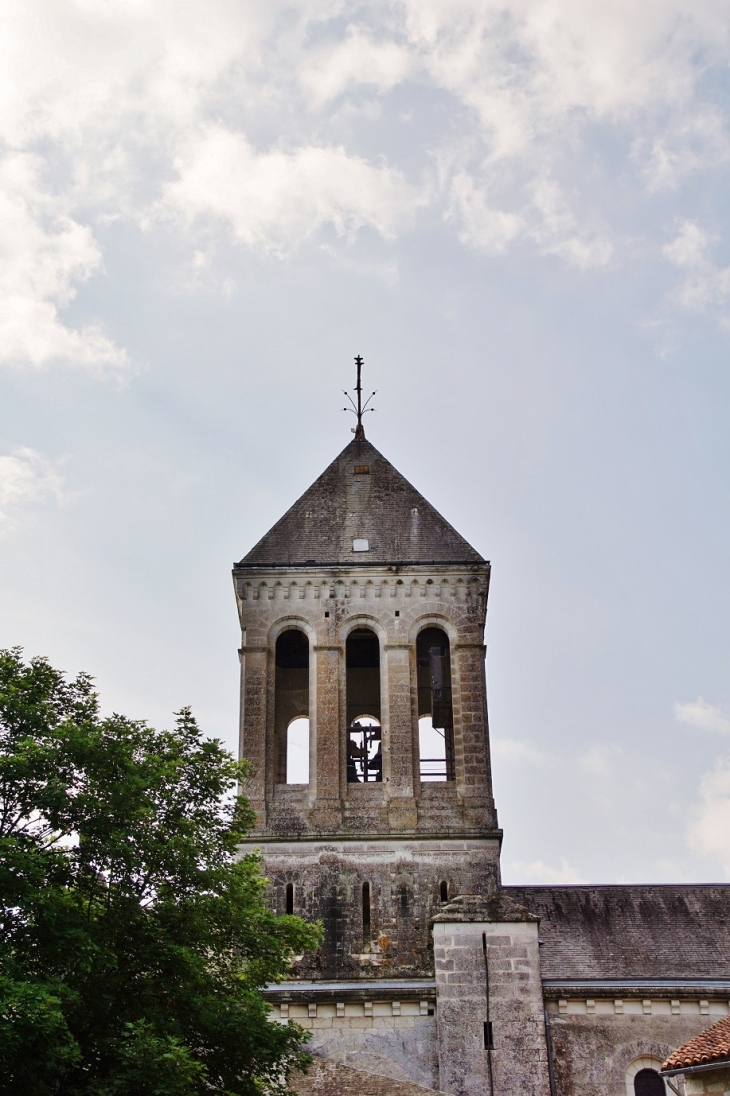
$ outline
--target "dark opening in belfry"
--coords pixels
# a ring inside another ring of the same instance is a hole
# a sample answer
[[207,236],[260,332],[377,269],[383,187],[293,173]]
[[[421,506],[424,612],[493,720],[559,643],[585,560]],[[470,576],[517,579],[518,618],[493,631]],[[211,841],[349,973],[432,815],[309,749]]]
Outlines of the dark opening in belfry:
[[275,660],[275,720],[274,743],[274,778],[277,783],[309,784],[309,644],[307,636],[299,629],[288,629],[277,638]]
[[380,647],[377,635],[369,629],[360,628],[350,633],[346,643],[346,700],[347,722],[347,783],[382,782],[382,748],[380,682]]
[[454,761],[452,690],[451,686],[450,647],[448,636],[440,627],[428,627],[419,633],[416,644],[417,668],[419,733],[420,777],[422,782],[455,780]]

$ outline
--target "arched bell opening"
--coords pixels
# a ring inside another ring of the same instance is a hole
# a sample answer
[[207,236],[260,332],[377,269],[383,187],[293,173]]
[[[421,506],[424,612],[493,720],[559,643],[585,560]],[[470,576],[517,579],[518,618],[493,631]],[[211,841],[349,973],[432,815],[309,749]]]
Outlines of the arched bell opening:
[[305,633],[298,629],[288,629],[279,635],[276,642],[275,663],[275,719],[274,742],[274,778],[276,783],[309,784],[309,642]]
[[382,782],[382,740],[380,686],[380,646],[378,638],[371,629],[359,628],[349,634],[346,643],[347,776],[347,783],[365,783]]
[[419,633],[416,643],[420,773],[420,782],[437,782],[455,780],[450,646],[447,634],[440,628],[431,626],[424,629]]

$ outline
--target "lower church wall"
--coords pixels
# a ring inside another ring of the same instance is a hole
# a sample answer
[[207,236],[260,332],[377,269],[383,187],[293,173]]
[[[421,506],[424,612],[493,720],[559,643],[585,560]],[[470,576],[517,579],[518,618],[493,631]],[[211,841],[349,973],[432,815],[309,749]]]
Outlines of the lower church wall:
[[[498,888],[495,846],[488,840],[398,841],[280,842],[263,848],[275,908],[282,911],[294,886],[295,912],[324,919],[327,941],[315,962],[293,968],[291,981],[267,990],[275,1022],[296,1021],[312,1032],[311,1048],[317,1059],[313,1074],[296,1085],[302,1096],[419,1096],[413,1087],[460,1096],[489,1096],[492,1080],[494,1096],[634,1096],[633,1078],[642,1068],[658,1069],[669,1054],[730,1011],[728,887],[616,888]],[[362,882],[370,883],[369,934],[363,923]],[[439,882],[445,880],[461,896],[442,903]],[[548,1057],[554,1070],[551,1091]]]
[[394,1080],[388,1077],[345,1066],[333,1061],[317,1058],[312,1064],[306,1074],[299,1074],[292,1079],[292,1087],[299,1096],[426,1096],[431,1090],[409,1082]]
[[[284,1007],[284,1016],[280,1006],[274,1006],[273,1019],[279,1022],[293,1021],[313,1033],[307,1049],[314,1054],[334,1063],[394,1081],[409,1082],[428,1090],[438,1090],[438,1053],[436,1020],[432,1003],[413,1001],[377,1001],[367,1002],[322,1003],[313,1005],[293,1003]],[[333,1072],[321,1074],[321,1063],[315,1062],[314,1078],[325,1077],[321,1083],[326,1091],[339,1079],[353,1079],[350,1075]],[[296,1085],[298,1091],[318,1091],[313,1080]],[[381,1085],[382,1092],[390,1094],[391,1089]],[[357,1096],[365,1096],[360,1089]]]
[[659,1000],[637,999],[618,1002],[622,1009],[617,1014],[614,1000],[560,1001],[569,1007],[560,1014],[557,1001],[548,1001],[548,1010],[556,1091],[556,1096],[633,1096],[633,1077],[636,1063],[658,1069],[671,1052],[701,1032],[717,1019],[728,1014],[727,1001],[703,1002],[702,1013],[699,1000],[680,1001],[681,1011],[672,1012],[672,1001],[664,999]]

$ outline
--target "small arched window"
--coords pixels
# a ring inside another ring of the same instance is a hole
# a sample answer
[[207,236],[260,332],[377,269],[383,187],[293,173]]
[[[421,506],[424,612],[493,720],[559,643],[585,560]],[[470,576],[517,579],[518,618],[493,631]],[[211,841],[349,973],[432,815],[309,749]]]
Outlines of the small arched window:
[[382,781],[382,748],[380,682],[380,647],[378,638],[372,630],[363,628],[352,631],[346,641],[346,699],[347,721],[347,783],[369,783]]
[[657,1070],[650,1068],[643,1068],[634,1076],[634,1090],[635,1096],[665,1096],[666,1091],[663,1079]]
[[416,645],[418,697],[420,776],[422,782],[454,780],[453,715],[449,640],[445,632],[438,627],[428,627],[418,634]]
[[668,1090],[660,1073],[662,1061],[650,1054],[645,1054],[633,1060],[626,1069],[625,1078],[625,1086],[626,1096],[667,1096]]
[[299,629],[288,629],[277,638],[275,656],[275,711],[274,766],[275,779],[276,783],[309,784],[309,644],[307,636]]

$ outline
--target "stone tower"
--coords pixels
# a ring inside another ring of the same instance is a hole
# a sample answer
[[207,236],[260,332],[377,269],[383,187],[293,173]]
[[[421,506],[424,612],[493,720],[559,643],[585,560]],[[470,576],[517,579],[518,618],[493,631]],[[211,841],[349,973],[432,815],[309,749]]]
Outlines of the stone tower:
[[[487,720],[484,634],[490,566],[371,443],[359,425],[354,439],[260,542],[235,566],[233,574],[242,630],[240,754],[253,764],[246,790],[257,817],[249,842],[262,851],[276,909],[323,921],[325,937],[320,951],[296,963],[292,980],[270,992],[277,1019],[294,1017],[315,1029],[314,1049],[344,1065],[450,1092],[482,1092],[491,1061],[484,990],[482,928],[505,920],[514,922],[519,955],[537,954],[536,920],[518,907],[506,914],[499,879],[500,832],[492,795]],[[521,1093],[544,1093],[545,1046],[538,1038],[537,1079],[522,1077]],[[453,953],[467,972],[465,987],[454,994]],[[477,1058],[466,1069],[463,1058],[472,1048]]]

